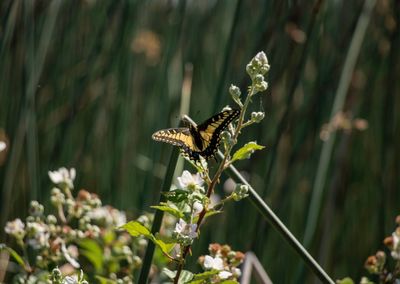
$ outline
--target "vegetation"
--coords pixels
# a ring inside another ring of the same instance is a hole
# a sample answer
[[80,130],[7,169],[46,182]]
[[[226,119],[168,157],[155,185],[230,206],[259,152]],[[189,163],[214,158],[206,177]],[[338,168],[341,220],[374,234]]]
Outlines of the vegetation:
[[[228,90],[230,82],[238,82],[241,89],[249,82],[242,69],[257,51],[264,50],[272,67],[268,77],[270,87],[266,94],[255,98],[249,112],[262,108],[268,118],[246,130],[237,142],[241,145],[250,138],[267,147],[251,160],[238,161],[239,167],[254,187],[299,239],[304,240],[310,252],[334,279],[350,277],[359,280],[365,273],[363,262],[366,256],[381,248],[381,241],[393,228],[393,220],[399,211],[400,153],[397,149],[400,141],[399,117],[400,69],[400,8],[397,0],[362,1],[311,1],[304,3],[289,1],[92,1],[4,1],[0,4],[0,142],[0,186],[1,190],[0,225],[5,228],[7,221],[25,217],[31,200],[37,200],[48,209],[51,186],[45,173],[62,165],[77,168],[77,183],[93,190],[107,204],[128,212],[131,220],[156,203],[171,147],[151,141],[151,134],[156,130],[177,125],[181,114],[188,114],[196,121],[202,121],[219,110],[229,102]],[[192,248],[193,255],[204,255],[210,242],[229,243],[235,250],[256,252],[271,279],[279,279],[279,283],[309,283],[313,276],[312,271],[301,269],[302,262],[246,200],[224,206],[225,213],[213,217],[201,230],[202,237]],[[196,258],[188,258],[186,267],[193,271],[199,268]],[[0,242],[10,242],[9,236],[1,230]],[[331,151],[322,150],[330,138],[332,145]],[[333,107],[339,96],[342,101],[339,110]],[[318,172],[325,168],[327,172],[316,181]],[[317,187],[322,188],[316,197],[312,197]],[[225,184],[227,178],[223,173],[220,184]]]

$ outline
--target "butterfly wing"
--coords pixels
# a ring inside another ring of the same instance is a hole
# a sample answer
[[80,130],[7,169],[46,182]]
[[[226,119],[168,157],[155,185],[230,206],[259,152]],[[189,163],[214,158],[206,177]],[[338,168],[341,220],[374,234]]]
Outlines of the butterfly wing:
[[241,110],[227,110],[222,112],[215,115],[204,122],[197,127],[197,131],[202,139],[202,146],[201,151],[198,153],[205,158],[208,159],[214,156],[217,150],[220,143],[222,131],[226,129],[231,122],[239,116]]
[[235,118],[239,116],[240,112],[239,110],[227,110],[215,115],[196,127],[186,128],[171,128],[157,131],[151,136],[154,140],[168,143],[180,147],[182,150],[184,155],[188,156],[191,160],[199,160],[199,155],[203,156],[206,159],[213,157],[218,148],[221,138],[221,133]]
[[188,128],[172,128],[160,130],[156,132],[152,135],[152,139],[158,141],[168,143],[181,148],[184,154],[188,156],[189,158],[194,160],[198,160],[198,155],[199,150],[195,144],[192,136]]

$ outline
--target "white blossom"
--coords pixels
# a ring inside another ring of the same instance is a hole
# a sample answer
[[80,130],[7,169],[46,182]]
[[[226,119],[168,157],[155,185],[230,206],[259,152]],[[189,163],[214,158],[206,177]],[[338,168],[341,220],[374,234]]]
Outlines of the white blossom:
[[198,224],[190,224],[186,223],[183,219],[180,219],[178,223],[176,224],[174,232],[178,234],[179,235],[187,237],[191,239],[193,239],[197,237],[197,231],[196,233],[197,225]]
[[217,257],[214,258],[208,255],[205,256],[203,267],[204,265],[204,269],[209,270],[216,269],[214,270],[219,270],[219,271],[223,270],[223,261],[221,258]]
[[118,227],[121,226],[127,222],[125,213],[118,210],[109,206],[104,206],[102,207],[94,208],[86,213],[86,216],[90,218],[91,220],[102,221],[108,226],[114,226]]
[[200,201],[196,200],[193,204],[193,214],[196,215],[200,214],[203,211],[204,207],[202,203]]
[[34,222],[28,222],[27,225],[28,238],[27,243],[35,249],[38,249],[49,246],[49,242],[50,234],[47,225],[42,223]]
[[241,276],[241,270],[238,268],[232,268],[232,271],[233,275],[237,278]]
[[224,280],[232,276],[232,273],[228,271],[220,271],[218,275],[220,279]]
[[71,276],[67,276],[63,279],[62,284],[77,284],[79,283],[78,279],[79,278],[75,275]]
[[182,176],[177,178],[178,186],[178,188],[182,189],[185,188],[195,189],[202,186],[204,182],[199,173],[195,174],[192,175],[189,171],[185,170],[184,172],[183,170]]
[[5,232],[15,237],[23,238],[23,237],[25,234],[25,224],[21,221],[22,220],[18,218],[13,221],[7,222],[6,226],[5,227]]
[[393,249],[391,253],[391,255],[394,259],[399,260],[400,260],[400,237],[398,233],[397,235],[397,231],[396,231],[392,233],[393,241]]
[[61,168],[60,168],[56,171],[49,171],[48,173],[49,177],[54,184],[65,184],[70,188],[72,189],[73,187],[73,182],[75,178],[76,174],[76,172],[74,168],[72,168],[69,170],[64,167],[63,167]]
[[0,141],[0,152],[1,152],[7,148],[7,144],[3,141]]
[[78,257],[78,251],[76,246],[70,245],[67,250],[65,243],[62,243],[61,248],[63,255],[68,262],[75,268],[80,268],[80,264],[78,262],[74,257]]

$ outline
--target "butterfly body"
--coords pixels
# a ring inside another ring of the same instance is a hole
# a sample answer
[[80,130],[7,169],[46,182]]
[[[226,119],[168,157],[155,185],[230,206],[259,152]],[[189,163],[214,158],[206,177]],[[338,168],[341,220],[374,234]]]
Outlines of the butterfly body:
[[239,110],[226,110],[210,118],[201,124],[197,126],[190,124],[189,127],[164,129],[156,132],[152,135],[153,140],[164,142],[180,147],[184,155],[195,161],[199,160],[201,156],[206,159],[214,157],[220,143],[222,131],[226,129],[231,122],[239,116],[240,112]]

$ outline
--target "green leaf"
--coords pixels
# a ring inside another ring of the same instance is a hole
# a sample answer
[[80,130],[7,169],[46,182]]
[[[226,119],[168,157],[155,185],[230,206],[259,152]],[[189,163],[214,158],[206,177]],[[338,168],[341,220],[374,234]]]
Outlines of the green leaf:
[[189,283],[193,278],[194,274],[191,272],[186,270],[182,270],[180,275],[179,277],[178,284],[182,284]]
[[157,246],[162,250],[162,252],[169,256],[170,251],[171,251],[176,244],[174,243],[165,243],[163,240],[159,239],[158,239],[152,235],[151,236],[149,239]]
[[166,204],[162,204],[161,206],[151,206],[151,208],[158,209],[158,210],[166,212],[178,218],[182,218],[184,214],[177,209],[170,206]]
[[[178,283],[181,284],[189,283],[193,278],[194,274],[191,272],[186,270],[182,270],[180,275],[179,278]],[[177,271],[173,271],[168,269],[169,268],[163,268],[162,272],[166,275],[169,279],[174,280],[174,279],[176,275]]]
[[0,244],[0,251],[5,250],[15,259],[15,261],[25,269],[26,267],[26,265],[23,259],[16,251],[9,247],[8,247],[4,244]]
[[106,244],[110,244],[115,240],[116,236],[116,235],[114,230],[106,230],[104,235],[103,238],[103,239]]
[[219,283],[222,284],[237,284],[240,283],[235,280],[226,280]]
[[249,159],[251,155],[252,154],[253,154],[255,150],[261,150],[265,148],[264,146],[258,145],[255,141],[254,143],[253,141],[246,144],[241,148],[235,152],[231,161],[232,162],[238,160]]
[[196,274],[194,275],[193,280],[203,280],[208,279],[213,276],[219,273],[219,271],[214,269],[215,270],[206,271],[202,273]]
[[163,273],[169,278],[172,280],[175,278],[177,272],[175,271],[173,271],[167,268],[163,268],[162,273]]
[[178,203],[184,200],[186,200],[190,192],[186,189],[174,189],[164,194],[164,195],[168,201],[170,201],[174,203]]
[[129,222],[120,227],[121,228],[125,229],[130,234],[134,237],[136,237],[142,235],[149,237],[151,234],[149,230],[144,226],[140,223],[136,221],[132,221],[130,222]]
[[354,282],[351,278],[347,277],[346,278],[339,280],[337,280],[337,283],[340,284],[354,284]]
[[95,241],[90,239],[84,239],[78,243],[81,249],[81,254],[87,258],[93,265],[96,271],[101,272],[103,265],[103,251],[99,244]]
[[116,284],[117,282],[111,279],[106,278],[101,276],[96,275],[95,277],[100,283],[101,284]]

